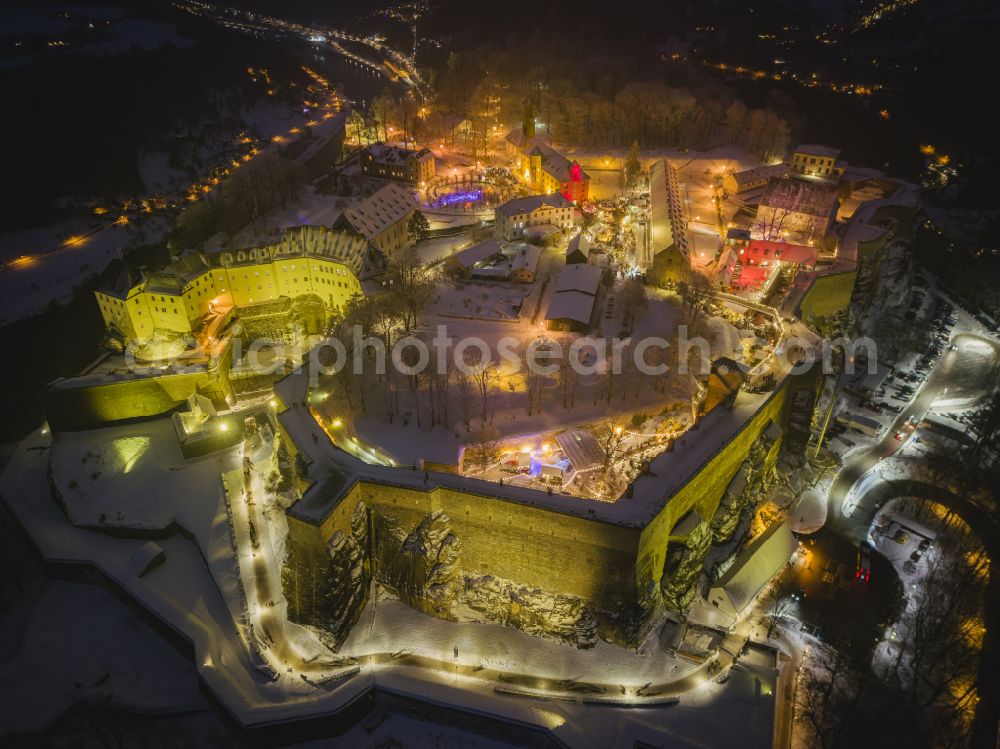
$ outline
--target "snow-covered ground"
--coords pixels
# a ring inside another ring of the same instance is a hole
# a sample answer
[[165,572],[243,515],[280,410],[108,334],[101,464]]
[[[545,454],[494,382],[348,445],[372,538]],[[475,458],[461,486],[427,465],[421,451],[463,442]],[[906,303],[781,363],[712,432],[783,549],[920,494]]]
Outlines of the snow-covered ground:
[[60,433],[52,448],[52,478],[65,503],[71,522],[79,525],[158,529],[166,528],[174,520],[192,531],[211,526],[221,488],[218,456],[185,462],[170,420],[160,419],[154,421],[89,431]]
[[0,698],[5,706],[0,712],[0,738],[10,731],[41,731],[70,706],[83,699],[111,698],[118,706],[167,713],[207,707],[197,690],[197,674],[194,664],[147,627],[122,603],[96,586],[49,581],[36,593],[26,593],[12,609],[5,612],[3,627],[5,657],[0,660]]
[[[458,663],[511,673],[539,672],[576,681],[585,677],[639,686],[650,681],[669,682],[698,668],[693,664],[674,660],[662,652],[643,657],[604,643],[587,652],[533,639],[517,630],[491,625],[455,625],[422,615],[386,598],[371,606],[348,644],[348,651],[361,656],[361,674],[317,688],[293,669],[279,671],[276,681],[268,681],[251,667],[245,647],[234,635],[233,619],[241,615],[230,602],[241,595],[235,585],[219,590],[204,562],[223,551],[231,560],[228,533],[194,543],[181,535],[157,540],[165,554],[165,563],[143,577],[136,577],[131,560],[144,543],[141,539],[118,538],[71,527],[53,502],[46,498],[46,452],[26,448],[46,446],[46,437],[36,434],[20,445],[0,480],[0,489],[47,559],[89,560],[159,618],[194,643],[195,663],[207,685],[240,719],[250,722],[328,713],[374,685],[420,699],[552,730],[563,741],[574,746],[631,746],[637,737],[659,746],[671,735],[689,742],[705,736],[728,736],[726,726],[714,725],[720,712],[755,724],[753,746],[769,746],[773,700],[761,699],[760,682],[768,683],[767,671],[749,675],[734,672],[727,687],[708,686],[682,696],[681,707],[649,707],[642,711],[618,711],[615,707],[593,708],[578,699],[563,703],[495,695],[490,680],[412,665],[394,665],[386,655],[369,667],[363,662],[368,653],[407,650],[454,664],[454,647],[459,647]],[[171,690],[184,676],[167,668],[169,684],[147,685],[133,692],[137,702],[153,690],[153,699],[175,706],[188,696]],[[113,631],[125,660],[131,656],[134,641]],[[115,487],[117,500],[127,506],[136,496],[125,484]],[[127,689],[130,671],[122,660],[122,673],[107,684]],[[290,642],[302,647],[311,635],[301,628],[293,628]],[[271,564],[256,568],[268,577],[277,575],[277,567]],[[318,661],[309,670],[322,674],[324,666]],[[279,535],[287,531],[280,522],[272,530]],[[235,466],[223,464],[220,469],[232,475]],[[272,547],[275,560],[281,555],[279,543]],[[87,649],[79,640],[67,639],[68,643]],[[145,675],[148,666],[133,657]],[[768,686],[763,695],[769,697],[774,687]],[[175,497],[181,504],[192,499]]]
[[[138,226],[113,226],[102,229],[76,243],[32,261],[6,269],[0,269],[0,325],[38,313],[50,303],[64,300],[85,280],[98,274],[118,255],[118,250],[158,241],[167,231],[167,223],[160,219],[151,219]],[[47,251],[65,244],[72,238],[82,236],[110,223],[106,220],[72,220],[43,228],[0,234],[0,261]]]

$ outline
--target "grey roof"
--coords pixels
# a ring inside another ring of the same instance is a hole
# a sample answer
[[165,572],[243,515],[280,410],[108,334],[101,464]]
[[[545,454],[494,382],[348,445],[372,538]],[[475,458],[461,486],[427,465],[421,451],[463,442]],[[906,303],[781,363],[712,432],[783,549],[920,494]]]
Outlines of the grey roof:
[[556,293],[572,291],[581,292],[592,296],[596,295],[600,282],[602,271],[599,267],[585,264],[571,264],[564,267],[560,273],[556,282],[555,289]]
[[517,249],[511,265],[511,272],[524,268],[534,274],[537,267],[541,251],[538,247],[530,244],[526,244]]
[[383,143],[375,143],[367,147],[366,150],[374,160],[383,163],[403,163],[407,161],[421,159],[432,152],[427,148],[422,148],[418,150],[412,149],[408,149]]
[[578,251],[582,254],[584,258],[589,257],[591,246],[590,237],[582,231],[569,240],[566,252],[567,256]]
[[562,208],[572,207],[572,203],[560,194],[556,193],[551,195],[537,195],[514,199],[496,208],[496,212],[508,216],[531,213],[543,207]]
[[567,457],[575,470],[580,471],[590,469],[601,465],[604,459],[604,451],[596,437],[590,432],[580,429],[573,429],[558,434],[556,440],[560,447]]
[[736,614],[741,613],[760,591],[789,560],[796,547],[797,542],[791,532],[790,526],[785,522],[774,524],[740,552],[736,559],[727,571],[712,587],[713,592],[721,588],[724,591]]
[[411,192],[394,183],[389,183],[357,205],[346,209],[342,215],[343,220],[370,241],[374,239],[390,227],[407,216],[418,206]]
[[596,297],[577,291],[564,291],[553,294],[546,315],[546,320],[570,319],[586,325],[590,322]]
[[470,268],[480,262],[501,252],[501,247],[494,239],[488,239],[471,246],[451,256],[450,260],[458,264],[463,268]]
[[780,163],[775,165],[765,165],[756,167],[735,173],[732,175],[738,186],[749,184],[753,184],[768,180],[772,177],[778,177],[783,176],[790,171],[790,166],[784,163]]
[[125,261],[117,258],[112,260],[101,274],[95,287],[98,292],[123,300],[127,299],[130,290],[143,281],[144,276],[141,270]]

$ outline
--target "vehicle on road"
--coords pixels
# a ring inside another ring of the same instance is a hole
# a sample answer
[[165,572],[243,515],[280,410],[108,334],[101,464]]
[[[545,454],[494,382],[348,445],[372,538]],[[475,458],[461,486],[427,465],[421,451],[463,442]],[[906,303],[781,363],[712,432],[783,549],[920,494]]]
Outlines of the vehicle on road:
[[865,584],[870,581],[871,573],[870,551],[867,546],[859,546],[857,553],[857,562],[855,580]]

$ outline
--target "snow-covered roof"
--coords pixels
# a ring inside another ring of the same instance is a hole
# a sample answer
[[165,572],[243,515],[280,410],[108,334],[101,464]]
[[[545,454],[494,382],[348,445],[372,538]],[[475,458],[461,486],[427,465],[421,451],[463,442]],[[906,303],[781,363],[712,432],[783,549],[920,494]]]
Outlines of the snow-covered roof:
[[373,143],[365,149],[375,161],[386,163],[403,163],[407,161],[423,159],[432,153],[428,148],[422,148],[418,150],[412,149],[408,149],[384,143]]
[[524,229],[525,236],[532,238],[543,238],[559,232],[559,228],[550,223],[549,223],[531,225]]
[[566,252],[567,256],[575,252],[580,252],[584,258],[588,258],[591,247],[591,243],[589,235],[585,232],[581,231],[569,240]]
[[738,188],[742,188],[743,186],[756,184],[764,182],[773,177],[778,177],[783,176],[789,173],[790,169],[789,165],[783,163],[772,165],[764,165],[734,173],[732,177],[736,181]]
[[665,157],[654,162],[650,170],[650,245],[654,256],[673,245],[677,247],[686,258],[689,254],[687,235],[688,220],[686,206],[681,194],[677,171]]
[[604,459],[604,452],[600,444],[594,435],[586,430],[574,429],[557,434],[556,440],[560,448],[565,454],[576,471],[584,471],[601,465]]
[[372,241],[386,230],[404,218],[418,206],[412,192],[397,184],[389,183],[357,205],[346,209],[341,218],[367,239]]
[[[590,322],[595,301],[595,297],[591,295],[577,291],[563,291],[552,295],[546,315],[546,320],[570,319],[586,325]],[[578,266],[582,267],[595,267],[593,266]]]
[[[532,153],[537,152],[541,157],[542,170],[560,182],[568,182],[572,180],[572,170],[574,162],[552,147],[540,142],[536,141]],[[580,180],[589,180],[589,175],[580,168],[579,174]]]
[[596,266],[584,264],[572,264],[564,267],[557,279],[555,287],[555,293],[574,291],[581,292],[592,296],[596,295],[602,274],[602,270]]
[[496,212],[505,216],[510,216],[531,213],[542,208],[567,208],[572,207],[572,203],[561,194],[557,193],[550,195],[537,195],[514,199],[496,208]]
[[789,560],[796,547],[796,541],[786,521],[774,524],[750,544],[742,550],[726,573],[713,585],[709,593],[710,600],[714,600],[721,591],[732,608],[731,613],[739,615],[762,589]]
[[471,246],[451,256],[450,260],[462,267],[467,269],[482,261],[499,253],[502,251],[500,246],[494,239],[488,239]]
[[838,191],[835,186],[823,183],[796,178],[787,177],[771,179],[761,201],[761,205],[775,208],[780,210],[825,218],[830,215],[838,199]]
[[537,267],[541,251],[536,245],[526,244],[517,249],[511,265],[511,272],[524,269],[534,274]]
[[802,144],[795,148],[794,153],[826,158],[832,158],[836,159],[840,153],[840,149],[816,144]]
[[349,267],[355,275],[359,274],[366,258],[368,247],[366,241],[345,231],[321,226],[304,225],[285,229],[279,242],[267,246],[212,253],[207,256],[212,267],[234,267],[271,261],[284,257],[313,256],[335,260]]

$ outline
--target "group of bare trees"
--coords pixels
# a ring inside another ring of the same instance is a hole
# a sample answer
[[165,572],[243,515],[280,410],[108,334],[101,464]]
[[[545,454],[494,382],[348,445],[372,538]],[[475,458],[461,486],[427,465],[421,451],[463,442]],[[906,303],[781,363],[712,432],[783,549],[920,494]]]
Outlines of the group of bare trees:
[[447,67],[436,80],[437,105],[444,110],[464,114],[479,134],[488,134],[492,128],[521,120],[522,103],[533,86],[538,103],[537,120],[544,123],[544,132],[558,144],[588,147],[628,147],[636,141],[642,147],[681,147],[702,148],[728,141],[743,146],[765,160],[784,154],[791,137],[788,124],[771,109],[751,109],[722,89],[700,90],[697,95],[686,88],[651,79],[646,65],[629,68],[631,54],[613,55],[609,50],[582,57],[568,40],[547,40],[547,44],[524,44],[497,48],[486,45],[452,54]]
[[939,547],[919,585],[920,590],[911,590],[903,604],[903,611],[886,646],[881,646],[872,664],[861,662],[857,653],[871,651],[855,642],[837,639],[837,633],[828,634],[824,643],[811,648],[803,664],[796,700],[796,715],[805,727],[809,743],[823,749],[867,745],[926,747],[968,747],[977,700],[980,651],[984,630],[984,596],[989,560],[969,530],[961,522],[950,525],[938,539]]
[[306,179],[301,165],[278,154],[260,155],[234,172],[231,176],[186,209],[178,219],[175,231],[175,241],[180,246],[201,248],[207,239],[218,232],[224,232],[231,238],[241,229],[248,225],[256,232],[264,216],[274,208],[284,208],[297,199]]

